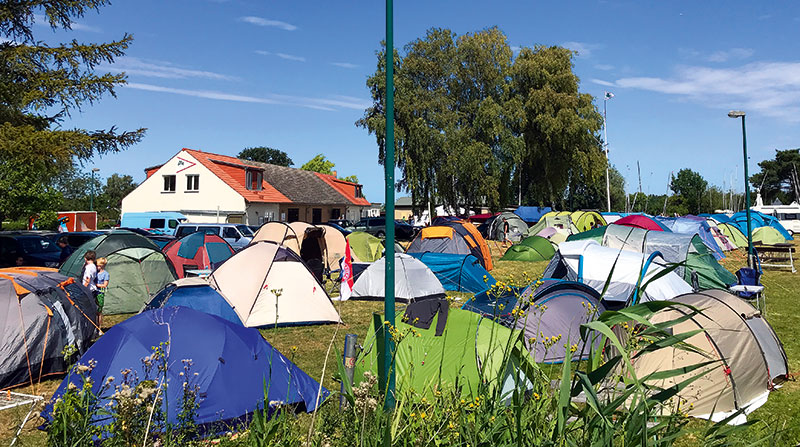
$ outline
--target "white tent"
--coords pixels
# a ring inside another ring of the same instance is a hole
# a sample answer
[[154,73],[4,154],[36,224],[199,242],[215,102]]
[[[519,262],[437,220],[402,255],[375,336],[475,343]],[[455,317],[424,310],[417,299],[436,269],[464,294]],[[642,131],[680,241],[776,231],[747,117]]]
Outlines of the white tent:
[[692,292],[692,287],[673,271],[657,279],[650,282],[658,273],[663,271],[665,263],[661,257],[655,257],[649,264],[647,255],[624,250],[604,247],[593,240],[581,240],[563,242],[543,274],[545,278],[565,279],[582,282],[592,287],[601,294],[611,274],[610,284],[602,298],[607,301],[626,303],[630,299],[645,267],[647,270],[640,284],[647,285],[643,293],[637,297],[637,301],[669,300],[678,295]]
[[[410,302],[430,298],[444,298],[445,291],[441,283],[432,271],[421,261],[411,256],[397,253],[395,257],[395,299],[399,302]],[[375,300],[383,300],[385,296],[385,257],[373,263],[358,277],[353,286],[352,299]]]
[[210,275],[209,283],[225,297],[247,327],[269,327],[273,325],[288,325],[334,323],[342,322],[325,289],[315,278],[297,254],[283,246],[271,242],[263,241],[248,246],[227,260]]

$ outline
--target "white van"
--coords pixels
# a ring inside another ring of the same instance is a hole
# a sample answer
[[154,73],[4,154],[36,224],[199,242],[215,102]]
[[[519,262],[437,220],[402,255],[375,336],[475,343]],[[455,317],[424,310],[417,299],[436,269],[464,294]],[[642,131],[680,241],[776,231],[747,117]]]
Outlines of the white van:
[[788,205],[764,205],[760,193],[757,193],[756,204],[751,209],[777,218],[783,227],[792,235],[800,233],[800,204],[795,201]]
[[176,228],[175,237],[179,239],[187,235],[201,230],[207,234],[213,234],[219,236],[225,240],[237,251],[247,246],[252,240],[254,234],[248,226],[243,224],[219,223],[221,224],[207,223],[182,223]]

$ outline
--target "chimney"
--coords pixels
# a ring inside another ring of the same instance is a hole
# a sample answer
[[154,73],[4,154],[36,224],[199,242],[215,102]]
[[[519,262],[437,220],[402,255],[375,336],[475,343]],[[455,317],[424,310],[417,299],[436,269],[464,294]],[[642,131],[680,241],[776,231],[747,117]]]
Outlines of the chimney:
[[335,170],[332,171],[332,176],[335,176],[333,177],[338,178],[337,173],[337,171]]

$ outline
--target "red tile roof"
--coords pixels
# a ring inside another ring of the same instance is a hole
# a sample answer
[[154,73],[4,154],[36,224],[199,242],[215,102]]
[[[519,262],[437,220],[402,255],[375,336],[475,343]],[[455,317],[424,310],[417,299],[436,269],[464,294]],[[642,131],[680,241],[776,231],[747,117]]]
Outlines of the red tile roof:
[[237,192],[248,202],[279,203],[292,203],[292,201],[267,182],[263,181],[262,186],[262,190],[258,191],[247,189],[245,185],[245,173],[246,169],[253,169],[260,170],[259,168],[249,165],[237,158],[223,155],[208,153],[193,149],[183,148],[182,150],[193,156],[204,166]]
[[370,202],[363,197],[356,197],[356,190],[361,186],[356,183],[343,180],[331,175],[316,173],[318,177],[328,184],[352,203],[357,205],[370,206]]

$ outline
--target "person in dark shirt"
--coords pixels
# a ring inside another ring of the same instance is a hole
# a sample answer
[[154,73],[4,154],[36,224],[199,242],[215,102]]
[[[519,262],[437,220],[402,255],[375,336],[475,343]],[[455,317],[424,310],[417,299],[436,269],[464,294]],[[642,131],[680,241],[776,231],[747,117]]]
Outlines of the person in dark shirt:
[[63,264],[63,262],[75,251],[68,243],[66,237],[60,237],[57,242],[58,247],[62,250],[59,258],[59,262]]

